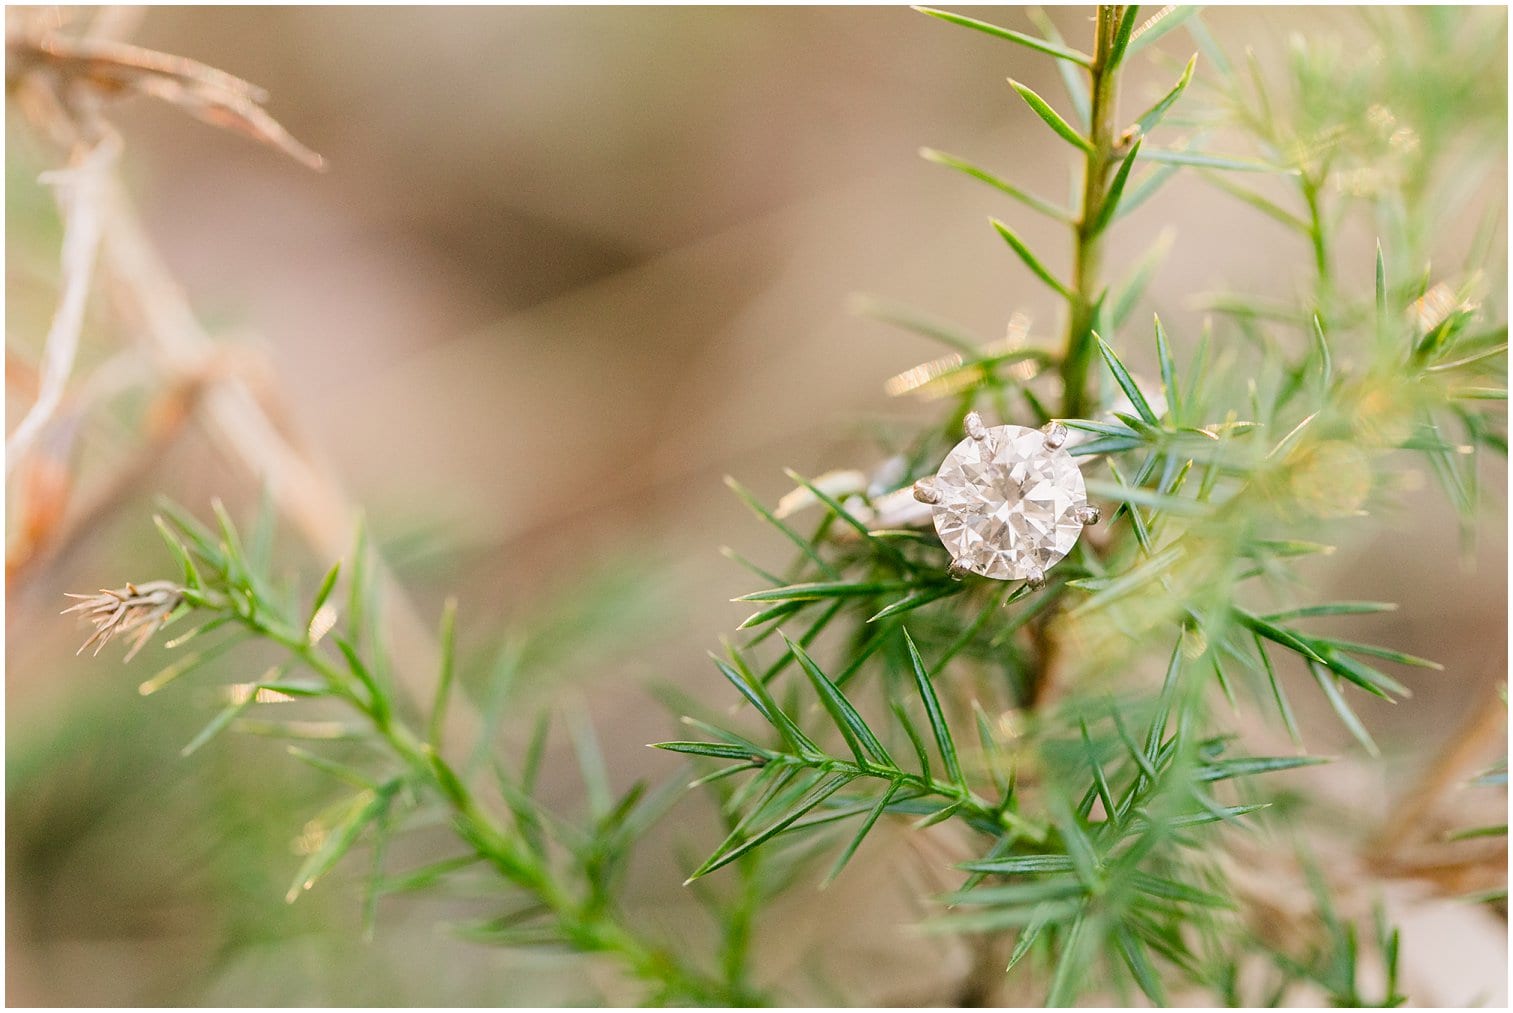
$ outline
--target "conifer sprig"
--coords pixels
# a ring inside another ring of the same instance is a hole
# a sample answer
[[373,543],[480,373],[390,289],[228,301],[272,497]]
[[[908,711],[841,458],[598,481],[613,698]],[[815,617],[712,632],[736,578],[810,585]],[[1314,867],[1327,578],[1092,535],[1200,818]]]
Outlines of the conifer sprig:
[[[182,570],[181,582],[172,582],[176,607],[165,623],[196,623],[173,643],[214,641],[142,683],[144,694],[208,668],[228,650],[252,640],[277,645],[285,659],[258,680],[223,688],[229,702],[184,749],[191,754],[228,730],[242,729],[294,741],[289,756],[328,775],[353,794],[327,811],[317,846],[295,874],[287,899],[292,903],[330,874],[360,845],[374,855],[363,907],[370,926],[382,898],[429,887],[476,865],[491,869],[501,882],[501,914],[457,927],[466,938],[497,945],[562,947],[613,958],[653,1003],[739,1005],[762,1001],[750,982],[744,949],[730,950],[717,974],[673,945],[652,938],[617,908],[619,885],[632,848],[682,791],[681,780],[655,786],[641,781],[615,795],[588,726],[579,721],[571,729],[589,804],[577,820],[547,809],[535,792],[550,724],[543,714],[516,772],[494,759],[476,776],[444,755],[461,747],[443,742],[444,719],[457,683],[456,605],[450,601],[442,615],[436,695],[422,721],[411,720],[415,708],[396,694],[383,648],[383,619],[366,564],[367,547],[361,535],[350,562],[349,592],[339,615],[328,615],[342,568],[333,566],[307,604],[276,589],[267,567],[271,530],[259,521],[256,553],[247,548],[229,514],[216,504],[217,527],[209,529],[171,504],[164,504],[156,526]],[[438,806],[455,832],[460,853],[415,869],[392,873],[382,861],[388,839],[426,821]],[[490,722],[470,746],[474,756],[493,758],[498,727]],[[762,892],[747,890],[734,917],[749,917]],[[330,741],[366,743],[366,750],[321,748]]]
[[[960,364],[899,386],[949,400],[940,420],[900,448],[883,485],[814,503],[825,511],[807,540],[750,499],[803,553],[784,578],[744,599],[777,603],[743,625],[756,633],[719,664],[769,727],[765,736],[714,728],[714,741],[663,745],[726,760],[753,787],[739,796],[744,817],[701,871],[775,840],[824,835],[839,820],[853,821],[836,866],[846,865],[890,816],[961,823],[982,839],[983,858],[964,864],[962,888],[948,896],[936,930],[1015,934],[1013,966],[1033,952],[1047,960],[1052,1005],[1072,1001],[1101,964],[1112,987],[1131,984],[1162,1004],[1178,982],[1234,997],[1241,955],[1254,944],[1234,911],[1243,904],[1205,862],[1214,847],[1262,817],[1251,777],[1322,762],[1313,756],[1225,758],[1231,734],[1213,699],[1269,715],[1303,746],[1295,709],[1277,669],[1284,658],[1310,675],[1323,701],[1370,754],[1378,748],[1352,706],[1353,694],[1403,700],[1409,690],[1386,666],[1440,667],[1396,649],[1314,631],[1316,621],[1388,610],[1391,603],[1298,601],[1302,569],[1327,552],[1340,528],[1391,501],[1390,463],[1406,452],[1425,455],[1470,523],[1475,484],[1446,426],[1461,426],[1470,445],[1507,451],[1504,422],[1506,331],[1463,284],[1402,286],[1380,253],[1365,286],[1347,284],[1332,255],[1342,214],[1327,207],[1340,163],[1280,137],[1293,111],[1240,112],[1267,125],[1256,154],[1215,154],[1188,140],[1152,146],[1202,79],[1196,54],[1170,88],[1130,124],[1118,119],[1119,71],[1132,52],[1169,27],[1187,26],[1219,84],[1204,83],[1205,95],[1243,87],[1195,13],[1166,8],[1142,23],[1135,8],[1099,7],[1091,55],[1078,60],[1042,18],[1043,46],[977,20],[926,9],[925,13],[1053,58],[1064,76],[1073,114],[1017,83],[1014,88],[1049,129],[1071,144],[1083,179],[1081,208],[1071,216],[976,161],[925,149],[925,156],[1072,227],[1075,257],[1065,276],[1005,219],[990,222],[1018,259],[1067,303],[1065,343],[1057,350],[1011,341],[1016,367],[998,374],[988,347],[919,313],[870,304],[873,315],[951,346]],[[1088,494],[1116,505],[1100,538],[1084,538],[1041,589],[943,580],[946,555],[934,539],[867,526],[957,441],[962,417],[971,409],[1030,425],[1051,418],[1050,403],[1083,438],[1071,451],[1089,464]],[[1211,305],[1241,341],[1176,342],[1156,318],[1153,346],[1161,385],[1146,384],[1124,362],[1126,324],[1160,256],[1160,244],[1127,282],[1111,290],[1101,276],[1101,238],[1183,169],[1198,172],[1301,235],[1314,256],[1312,293],[1294,307],[1227,295]],[[1341,998],[1358,998],[1356,929],[1330,914],[1337,938],[1326,962],[1275,952],[1276,997],[1306,979]],[[1299,193],[1301,210],[1289,210],[1230,174],[1277,174]],[[1137,676],[1151,645],[1178,633],[1159,690]],[[798,662],[831,722],[808,725],[797,681],[777,681]],[[1397,934],[1383,924],[1374,936],[1390,976],[1381,996],[1396,1003]],[[1311,102],[1335,84],[1305,59],[1294,101]],[[786,646],[765,669],[754,660],[778,629]],[[821,642],[835,644],[833,666],[818,661]],[[1407,200],[1392,192],[1381,196],[1400,216]],[[1419,72],[1399,60],[1400,88]],[[1398,221],[1398,238],[1422,233]]]

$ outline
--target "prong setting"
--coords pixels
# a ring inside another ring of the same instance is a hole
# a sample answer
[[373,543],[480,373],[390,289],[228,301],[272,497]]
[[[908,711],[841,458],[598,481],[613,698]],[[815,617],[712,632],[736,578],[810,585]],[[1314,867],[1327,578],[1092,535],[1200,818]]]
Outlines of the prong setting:
[[1069,553],[1086,525],[1097,519],[1097,510],[1091,510],[1078,462],[1062,446],[1071,438],[1066,426],[1052,421],[1040,429],[1009,424],[987,427],[979,412],[964,412],[962,424],[967,434],[946,457],[933,477],[923,477],[909,488],[915,499],[928,505],[937,533],[950,556],[949,577],[960,581],[968,573],[989,579],[1023,581],[1029,590],[1046,584],[1045,572]]
[[1085,526],[1098,523],[1101,518],[1101,511],[1099,507],[1091,504],[1085,504],[1077,508],[1075,516],[1078,521]]

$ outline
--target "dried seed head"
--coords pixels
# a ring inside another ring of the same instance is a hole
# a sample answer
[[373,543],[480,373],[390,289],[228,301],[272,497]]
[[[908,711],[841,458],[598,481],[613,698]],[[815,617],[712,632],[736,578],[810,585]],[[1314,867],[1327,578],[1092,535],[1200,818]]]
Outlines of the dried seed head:
[[79,649],[79,654],[94,644],[97,655],[109,640],[118,635],[132,637],[132,644],[124,659],[129,661],[163,625],[184,600],[184,589],[172,581],[154,581],[137,585],[129,583],[122,589],[101,589],[96,595],[67,594],[80,601],[62,613],[81,613],[94,624],[94,631]]

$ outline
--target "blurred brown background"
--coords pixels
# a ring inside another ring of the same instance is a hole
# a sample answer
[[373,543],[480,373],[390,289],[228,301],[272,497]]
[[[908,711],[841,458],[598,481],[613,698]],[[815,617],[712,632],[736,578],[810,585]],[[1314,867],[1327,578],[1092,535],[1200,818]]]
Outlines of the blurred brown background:
[[[502,626],[615,601],[538,678],[564,681],[541,697],[591,698],[615,770],[671,770],[641,745],[665,736],[671,720],[643,685],[667,681],[718,700],[703,652],[747,613],[726,600],[748,589],[746,576],[716,553],[722,543],[767,560],[784,553],[721,484],[732,473],[770,501],[789,487],[781,472],[871,465],[867,423],[922,410],[884,397],[881,382],[936,350],[848,311],[849,295],[866,291],[956,320],[992,340],[1017,310],[1054,335],[1053,303],[983,222],[1017,208],[915,155],[923,144],[968,156],[1055,198],[1072,186],[1065,149],[1007,89],[1007,73],[1060,98],[1052,63],[897,8],[455,9],[155,8],[132,38],[227,70],[268,88],[273,115],[331,163],[323,175],[141,99],[112,113],[127,141],[125,165],[149,227],[203,319],[290,408],[289,426],[327,461],[429,618],[455,592],[476,647]],[[571,961],[500,953],[449,939],[426,904],[395,904],[371,948],[343,936],[356,907],[339,883],[285,909],[291,838],[321,792],[267,743],[223,741],[192,762],[175,759],[205,705],[190,694],[141,701],[115,657],[74,661],[78,629],[56,616],[64,592],[156,576],[167,564],[150,525],[150,495],[163,492],[201,513],[216,494],[245,516],[257,487],[190,431],[77,547],[12,586],[7,615],[7,960],[10,1003],[526,1002],[555,996]],[[1407,474],[1421,501],[1336,555],[1321,595],[1399,600],[1402,611],[1352,630],[1447,663],[1446,673],[1411,673],[1412,703],[1363,709],[1401,764],[1348,768],[1322,787],[1373,818],[1506,673],[1506,474],[1499,463],[1483,475],[1491,510],[1474,553],[1461,557],[1453,524],[1409,533],[1414,509],[1448,514],[1432,482]],[[1194,179],[1179,179],[1117,230],[1109,259],[1117,271],[1171,224],[1176,241],[1148,299],[1183,346],[1196,331],[1195,294],[1232,285],[1256,294],[1291,291],[1304,256],[1280,228]],[[841,993],[859,1002],[927,999],[916,970],[891,960],[917,888],[906,842],[894,837],[822,900],[803,884],[770,918],[813,926],[813,939],[765,938],[780,974],[823,963]],[[55,264],[56,248],[15,222],[47,217],[34,175],[48,164],[14,121],[8,127],[8,332],[52,294],[24,268]],[[1222,44],[1280,52],[1290,32],[1353,31],[1347,11],[1226,8],[1205,17]],[[1466,968],[1506,948],[1501,921],[1471,918],[1406,932],[1405,947]],[[1178,30],[1131,73],[1129,108],[1164,92],[1192,46]],[[653,919],[675,922],[681,907],[666,858],[638,889]],[[1303,716],[1318,751],[1348,748],[1328,712]],[[1020,214],[1030,240],[1059,258],[1068,247],[1058,229]],[[1052,17],[1071,39],[1088,35],[1086,8],[1056,8]],[[826,927],[869,911],[873,938],[836,938]],[[1370,274],[1370,238],[1339,256]],[[986,9],[977,16],[1026,29],[1023,12]]]

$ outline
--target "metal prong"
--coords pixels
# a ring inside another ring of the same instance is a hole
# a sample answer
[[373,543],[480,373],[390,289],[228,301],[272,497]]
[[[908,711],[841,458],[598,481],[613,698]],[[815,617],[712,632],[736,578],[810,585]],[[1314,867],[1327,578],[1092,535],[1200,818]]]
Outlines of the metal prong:
[[1025,586],[1032,590],[1038,589],[1044,586],[1045,582],[1045,577],[1044,573],[1041,569],[1037,568],[1031,570],[1025,578]]
[[1068,429],[1059,422],[1052,421],[1044,426],[1041,430],[1045,437],[1044,442],[1045,449],[1054,450],[1059,449],[1065,442],[1068,436]]
[[932,481],[927,478],[916,481],[913,487],[914,498],[920,502],[928,504],[935,504],[940,502],[941,498],[940,492],[935,488]]
[[1084,504],[1074,510],[1074,515],[1078,522],[1085,526],[1098,523],[1101,517],[1101,511],[1097,506],[1090,504]]
[[950,578],[954,580],[962,580],[966,574],[973,572],[968,561],[963,558],[954,558],[947,569],[947,573]]
[[970,438],[980,441],[986,437],[986,428],[979,413],[972,411],[967,413],[963,422],[965,431]]

